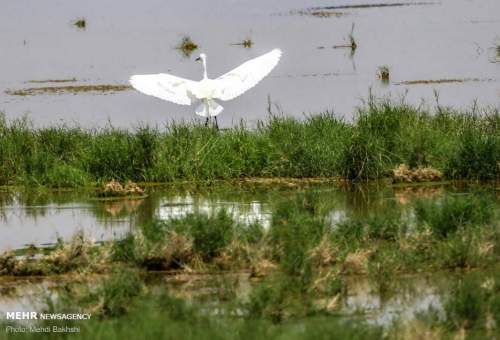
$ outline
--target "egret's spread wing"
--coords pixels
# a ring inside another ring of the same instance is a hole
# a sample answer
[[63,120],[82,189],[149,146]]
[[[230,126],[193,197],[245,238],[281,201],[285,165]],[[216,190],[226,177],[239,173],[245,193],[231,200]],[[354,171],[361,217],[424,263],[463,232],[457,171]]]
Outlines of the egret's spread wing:
[[227,73],[219,77],[214,80],[215,88],[213,97],[223,100],[230,100],[242,94],[254,86],[270,73],[272,69],[276,66],[280,59],[282,52],[278,49],[274,49],[274,50],[256,58],[248,61]]
[[193,90],[196,86],[197,82],[167,74],[152,74],[148,75],[135,75],[130,78],[131,85],[137,90],[145,94],[157,97],[181,105],[190,105],[194,100]]

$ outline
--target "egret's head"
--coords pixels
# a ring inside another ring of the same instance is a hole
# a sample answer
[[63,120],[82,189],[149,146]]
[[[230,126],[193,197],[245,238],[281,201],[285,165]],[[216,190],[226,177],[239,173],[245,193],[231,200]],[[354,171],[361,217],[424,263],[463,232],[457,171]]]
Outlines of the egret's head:
[[206,59],[206,55],[203,53],[201,53],[198,58],[195,59],[195,61],[205,61]]

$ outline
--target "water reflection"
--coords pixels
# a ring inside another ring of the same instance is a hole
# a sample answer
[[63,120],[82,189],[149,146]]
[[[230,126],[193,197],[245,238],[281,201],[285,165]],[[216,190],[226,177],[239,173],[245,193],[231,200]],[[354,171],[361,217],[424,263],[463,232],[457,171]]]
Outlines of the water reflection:
[[[336,311],[341,315],[349,316],[362,314],[369,322],[384,325],[390,325],[392,321],[413,319],[418,313],[429,311],[429,307],[439,313],[443,313],[443,302],[450,287],[461,276],[446,274],[434,274],[430,276],[403,276],[394,280],[395,289],[387,296],[377,291],[376,286],[365,276],[346,277],[346,284],[347,296],[340,298]],[[232,287],[233,297],[242,302],[248,301],[251,292],[258,284],[250,279],[248,274],[206,275],[191,275],[193,274],[167,275],[158,273],[147,276],[147,284],[155,291],[160,291],[167,287],[170,294],[190,302],[208,302],[216,309],[220,299],[219,293],[222,287]],[[0,290],[5,293],[0,295],[0,312],[13,311],[25,311],[42,310],[47,293],[55,293],[65,285],[65,278],[48,277],[40,279],[12,278],[0,280]],[[97,278],[92,278],[88,282],[91,286]]]
[[45,191],[41,192],[8,190],[0,192],[0,251],[25,247],[31,244],[42,246],[54,243],[58,237],[68,241],[77,231],[82,230],[97,242],[121,237],[138,226],[157,218],[166,220],[185,216],[191,213],[213,214],[223,209],[231,213],[236,221],[249,224],[258,222],[268,229],[271,222],[271,215],[278,205],[294,201],[298,195],[314,193],[317,201],[317,213],[323,216],[333,224],[353,216],[368,216],[383,211],[392,210],[402,214],[411,214],[411,201],[417,198],[431,198],[448,193],[467,192],[468,188],[449,185],[406,187],[378,186],[380,185],[341,187],[329,184],[292,187],[284,186],[268,186],[262,184],[236,186],[224,185],[201,190],[195,189],[179,189],[153,188],[148,190],[148,197],[141,199],[98,200],[93,191]]

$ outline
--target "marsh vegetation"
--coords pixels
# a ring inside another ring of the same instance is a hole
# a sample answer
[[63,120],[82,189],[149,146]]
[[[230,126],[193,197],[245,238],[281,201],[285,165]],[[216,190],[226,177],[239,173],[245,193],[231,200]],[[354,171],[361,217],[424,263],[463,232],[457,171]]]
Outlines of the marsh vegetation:
[[[389,202],[383,209],[332,221],[324,214],[325,202],[314,192],[301,193],[292,200],[284,199],[276,203],[270,226],[266,228],[258,223],[240,223],[224,210],[208,214],[192,214],[168,221],[154,220],[141,226],[122,239],[96,245],[82,234],[77,234],[72,242],[43,250],[30,248],[16,254],[6,253],[0,257],[1,275],[31,276],[36,275],[70,274],[59,289],[47,295],[44,309],[48,312],[90,312],[94,315],[90,322],[70,324],[82,327],[79,337],[115,338],[123,334],[177,335],[190,330],[188,337],[196,338],[202,333],[220,337],[231,329],[247,339],[266,335],[273,338],[278,333],[301,339],[326,334],[334,327],[340,338],[407,339],[417,338],[424,332],[432,340],[464,334],[468,336],[488,336],[498,331],[500,233],[495,191],[481,189],[466,195],[451,195],[415,199],[402,210]],[[444,271],[457,277],[451,287],[445,286],[441,304],[431,306],[410,318],[396,318],[382,324],[370,323],[365,310],[349,311],[342,308],[349,296],[349,280],[367,278],[382,300],[399,293],[398,277],[402,275],[431,275]],[[198,287],[188,291],[164,283],[154,284],[154,277],[179,278],[180,282],[200,276]],[[248,278],[247,288],[241,292],[239,279],[229,273],[238,273]]]
[[85,18],[82,17],[77,19],[72,23],[78,28],[84,30],[86,28],[87,24],[87,22]]
[[198,50],[198,46],[189,36],[185,36],[178,45],[177,48],[185,57],[189,57],[197,48]]
[[109,127],[96,130],[88,130],[77,127],[60,126],[45,128],[35,128],[25,119],[10,121],[0,118],[0,185],[22,184],[55,187],[76,187],[101,183],[115,179],[120,181],[155,182],[233,180],[251,177],[285,177],[302,178],[323,177],[361,181],[392,177],[392,170],[405,163],[409,168],[430,167],[443,172],[443,179],[496,180],[500,177],[500,145],[499,112],[493,109],[481,111],[476,108],[468,112],[460,112],[442,107],[435,113],[401,103],[397,104],[371,99],[357,114],[357,118],[350,123],[327,112],[298,120],[282,116],[271,116],[254,129],[247,128],[243,125],[219,132],[196,123],[172,124],[162,129],[144,126],[132,131]]
[[356,40],[354,36],[354,32],[355,24],[353,23],[351,28],[351,32],[349,34],[347,38],[348,42],[348,44],[344,44],[336,45],[333,46],[334,49],[343,48],[349,48],[351,51],[351,56],[354,55],[355,52],[358,46]]
[[390,77],[390,70],[389,66],[385,65],[379,67],[377,72],[377,76],[381,81],[382,83],[387,84],[389,83]]
[[241,46],[245,48],[251,48],[254,44],[253,40],[250,38],[246,38],[241,42],[237,43],[233,43],[232,45]]

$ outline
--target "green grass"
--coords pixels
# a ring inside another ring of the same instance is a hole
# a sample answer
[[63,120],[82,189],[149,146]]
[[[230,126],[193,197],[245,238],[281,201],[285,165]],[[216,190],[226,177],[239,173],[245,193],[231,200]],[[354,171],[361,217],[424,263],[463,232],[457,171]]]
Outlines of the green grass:
[[[224,312],[218,316],[206,312],[210,305],[201,303],[190,303],[180,298],[175,297],[164,288],[159,292],[153,293],[138,289],[138,278],[132,271],[113,275],[108,282],[98,282],[96,286],[79,288],[70,285],[57,297],[49,296],[45,312],[56,313],[94,312],[90,321],[43,321],[38,324],[43,327],[50,326],[80,326],[80,333],[61,333],[59,338],[78,339],[200,339],[274,339],[278,338],[295,339],[379,339],[382,334],[382,328],[378,326],[371,326],[361,321],[352,321],[320,314],[316,316],[298,317],[280,321],[265,314],[256,314],[253,307],[241,302],[236,303],[240,311],[246,312],[242,315],[233,314],[235,308],[228,304],[219,304],[219,310]],[[2,335],[9,339],[54,338],[52,333],[31,333],[9,334],[3,333],[7,323],[0,321]],[[110,306],[114,312],[109,314]],[[269,307],[270,301],[264,301]]]
[[253,130],[240,125],[221,132],[192,123],[170,125],[164,130],[145,126],[134,130],[126,130],[110,127],[94,130],[87,130],[76,127],[60,126],[45,128],[35,128],[25,119],[9,121],[0,116],[0,185],[40,185],[54,187],[78,187],[111,180],[149,182],[206,181],[252,177],[341,177],[356,181],[387,177],[398,164],[405,163],[412,167],[430,166],[442,171],[448,179],[498,180],[500,176],[500,114],[494,110],[482,113],[459,112],[442,108],[435,114],[406,105],[372,100],[359,110],[354,121],[349,123],[329,113],[314,115],[301,120],[273,116]]
[[[368,316],[357,313],[339,313],[338,309],[330,309],[314,303],[321,294],[316,291],[297,289],[293,276],[280,276],[252,284],[247,298],[232,294],[228,299],[221,299],[216,292],[211,293],[211,298],[195,297],[186,297],[162,283],[158,285],[147,285],[145,279],[135,270],[117,267],[113,273],[88,283],[82,283],[80,279],[67,281],[58,290],[46,293],[45,304],[40,307],[44,313],[92,313],[90,320],[81,321],[43,320],[37,322],[37,326],[44,327],[63,326],[80,328],[78,333],[59,333],[57,338],[70,339],[117,339],[128,338],[155,339],[325,339],[421,339],[424,334],[431,339],[453,339],[460,335],[469,338],[490,338],[499,331],[500,279],[498,271],[491,273],[472,273],[456,276],[456,280],[443,296],[443,307],[440,313],[431,306],[429,310],[419,312],[414,319],[397,319],[382,326],[365,322]],[[20,333],[14,334],[5,332],[6,327],[16,325],[5,321],[0,321],[1,330],[0,337],[8,339],[54,338],[52,333]],[[342,294],[338,287],[327,296]],[[224,286],[231,285],[222,278],[217,284]]]
[[487,225],[493,217],[494,213],[493,200],[487,197],[488,193],[460,196],[445,196],[441,201],[437,202],[422,200],[418,201],[415,210],[418,222],[422,225],[429,226],[433,233],[442,238],[454,233],[461,228]]
[[[17,258],[15,253],[9,252],[0,255],[0,275],[48,275],[56,273],[85,272],[109,272],[117,264],[146,271],[163,270],[198,271],[202,272],[247,270],[258,275],[268,268],[299,279],[294,284],[300,289],[305,288],[312,282],[329,270],[345,274],[357,273],[382,278],[393,273],[407,273],[440,270],[455,270],[491,267],[500,260],[500,232],[495,198],[489,193],[473,193],[459,196],[447,195],[424,201],[419,200],[402,210],[395,202],[381,206],[378,214],[366,213],[347,216],[332,224],[328,219],[327,204],[317,192],[298,194],[294,199],[283,198],[281,202],[275,202],[270,225],[267,229],[255,222],[249,225],[234,221],[229,213],[223,210],[205,214],[190,214],[181,218],[165,221],[154,220],[139,227],[121,240],[109,241],[99,246],[95,245],[80,233],[68,244],[59,243],[52,249],[47,249],[39,259],[28,256]],[[37,253],[37,249],[31,249],[30,254]]]

